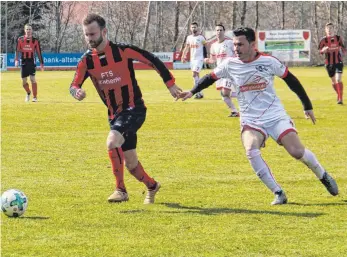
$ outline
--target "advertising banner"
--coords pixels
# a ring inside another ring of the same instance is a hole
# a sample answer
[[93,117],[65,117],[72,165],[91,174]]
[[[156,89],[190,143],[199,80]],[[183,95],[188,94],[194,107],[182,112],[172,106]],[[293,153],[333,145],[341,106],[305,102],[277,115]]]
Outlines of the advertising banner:
[[282,61],[306,62],[310,62],[311,48],[311,34],[310,30],[272,30],[270,31],[257,31],[257,36],[258,50],[265,53],[269,54],[277,58]]

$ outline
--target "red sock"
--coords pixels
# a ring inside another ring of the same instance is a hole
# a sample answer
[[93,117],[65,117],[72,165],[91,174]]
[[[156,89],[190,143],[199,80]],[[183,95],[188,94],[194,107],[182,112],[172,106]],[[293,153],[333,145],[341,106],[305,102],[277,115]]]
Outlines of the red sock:
[[32,83],[33,97],[36,98],[37,96],[37,83],[35,82],[36,83]]
[[152,188],[155,186],[156,182],[153,178],[149,177],[147,173],[144,170],[140,162],[138,162],[138,165],[132,170],[130,172],[137,180],[144,183],[147,187],[148,188]]
[[334,83],[332,83],[332,86],[336,93],[337,93],[337,85]]
[[336,83],[336,85],[338,96],[338,101],[342,101],[343,91],[343,85],[341,81],[340,83]]
[[32,93],[31,92],[29,88],[29,84],[28,83],[24,83],[26,84],[23,84],[23,86],[25,90],[27,93],[28,94]]
[[112,166],[112,170],[116,180],[116,188],[126,192],[126,190],[124,182],[124,156],[123,152],[121,148],[117,148],[109,150],[109,155],[111,162]]

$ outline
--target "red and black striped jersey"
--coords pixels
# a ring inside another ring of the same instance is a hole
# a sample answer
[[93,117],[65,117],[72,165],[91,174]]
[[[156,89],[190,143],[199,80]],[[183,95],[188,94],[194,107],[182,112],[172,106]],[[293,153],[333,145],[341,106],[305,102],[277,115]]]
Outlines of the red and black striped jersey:
[[322,50],[325,46],[329,47],[328,51],[325,54],[325,64],[334,64],[341,63],[342,61],[341,51],[346,52],[346,49],[343,42],[342,38],[338,35],[335,35],[330,37],[328,36],[323,37],[320,42],[318,48],[321,54],[323,54]]
[[22,62],[23,65],[27,61],[35,61],[35,51],[41,63],[42,66],[44,64],[43,60],[42,55],[40,44],[38,39],[33,37],[29,38],[25,36],[20,36],[17,41],[16,52],[15,60],[18,60],[19,56],[19,52],[20,53]]
[[103,102],[108,108],[110,118],[123,110],[140,106],[144,107],[144,102],[142,98],[142,94],[136,79],[133,65],[133,61],[136,60],[146,64],[154,68],[162,78],[167,87],[172,87],[175,83],[175,79],[162,61],[153,54],[134,46],[125,44],[115,43],[109,41],[103,52],[97,52],[95,49],[89,50],[82,56],[77,66],[74,78],[70,87],[70,93],[74,96],[76,90],[80,88],[85,80],[89,77],[93,83]]

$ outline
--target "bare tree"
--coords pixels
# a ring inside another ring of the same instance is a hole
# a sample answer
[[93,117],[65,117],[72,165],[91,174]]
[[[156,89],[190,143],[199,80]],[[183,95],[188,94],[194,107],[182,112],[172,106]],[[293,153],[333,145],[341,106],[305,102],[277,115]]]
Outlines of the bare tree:
[[284,30],[285,28],[285,1],[283,1],[281,2],[282,10],[282,18],[281,29]]
[[143,38],[142,47],[144,50],[146,47],[146,43],[148,31],[148,29],[150,21],[150,13],[151,1],[149,1],[148,4],[146,19],[144,34]]
[[233,9],[232,24],[233,28],[237,27],[236,26],[237,10],[237,1],[233,1],[233,6],[232,11]]
[[245,1],[242,2],[243,4],[241,18],[241,26],[244,26],[245,24],[246,14],[247,2]]
[[255,30],[257,30],[259,25],[259,2],[257,1],[254,3],[256,4],[255,9],[255,20],[256,18],[255,25]]

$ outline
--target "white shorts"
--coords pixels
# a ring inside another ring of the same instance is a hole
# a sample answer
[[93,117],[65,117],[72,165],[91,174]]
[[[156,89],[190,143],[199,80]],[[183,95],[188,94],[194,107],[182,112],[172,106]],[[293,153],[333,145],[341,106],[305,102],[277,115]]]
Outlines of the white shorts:
[[198,73],[202,70],[203,64],[203,60],[191,60],[190,63],[190,67],[193,72],[197,72]]
[[232,82],[232,80],[223,78],[222,78],[216,81],[216,89],[218,90],[222,90],[220,89],[225,88],[231,90],[233,92],[235,92],[235,88]]
[[253,122],[243,121],[241,123],[241,133],[246,129],[255,130],[261,133],[264,137],[264,141],[262,145],[264,148],[266,139],[270,136],[272,138],[280,145],[281,145],[281,139],[286,135],[291,132],[293,132],[297,133],[297,131],[293,122],[290,118],[289,116],[283,118],[273,122],[266,123],[262,125],[251,123]]

